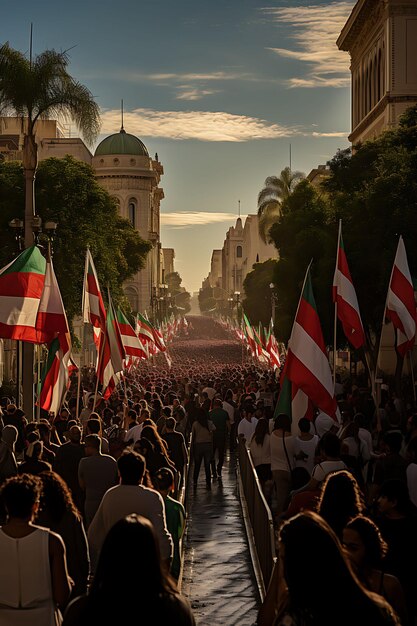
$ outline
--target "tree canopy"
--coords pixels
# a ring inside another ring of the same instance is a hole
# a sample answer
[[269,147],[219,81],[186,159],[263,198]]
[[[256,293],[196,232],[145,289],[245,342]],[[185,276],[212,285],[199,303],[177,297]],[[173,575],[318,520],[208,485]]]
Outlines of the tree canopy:
[[[143,240],[127,219],[120,217],[115,203],[109,194],[97,183],[92,167],[69,156],[62,159],[52,158],[43,161],[39,164],[35,187],[37,211],[44,223],[49,220],[56,221],[58,226],[53,244],[54,265],[69,321],[75,315],[80,313],[86,247],[90,246],[102,290],[105,293],[108,284],[115,302],[124,302],[122,283],[144,267],[147,254],[151,248],[151,244]],[[16,252],[16,244],[7,222],[16,217],[22,219],[24,210],[24,186],[22,165],[17,162],[0,163],[0,259],[2,265],[6,264]]]
[[274,259],[270,259],[262,263],[255,263],[251,272],[248,273],[243,284],[245,296],[243,303],[243,307],[246,314],[251,322],[256,325],[260,322],[265,326],[269,325],[272,314],[272,303],[273,291],[270,286],[274,281],[278,261]]

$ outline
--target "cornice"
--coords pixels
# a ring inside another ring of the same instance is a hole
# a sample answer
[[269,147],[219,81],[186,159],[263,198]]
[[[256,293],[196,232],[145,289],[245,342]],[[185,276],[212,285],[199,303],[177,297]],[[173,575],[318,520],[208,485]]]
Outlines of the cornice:
[[370,112],[354,129],[347,139],[354,144],[356,140],[356,137],[369,127],[372,122],[373,122],[381,115],[388,105],[392,104],[408,102],[413,103],[417,102],[417,95],[403,95],[393,96],[386,94]]

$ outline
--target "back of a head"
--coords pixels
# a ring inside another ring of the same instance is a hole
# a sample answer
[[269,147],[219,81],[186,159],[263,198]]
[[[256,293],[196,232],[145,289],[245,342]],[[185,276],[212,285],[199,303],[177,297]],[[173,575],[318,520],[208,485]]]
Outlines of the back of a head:
[[222,408],[222,404],[223,404],[221,399],[219,398],[215,398],[213,401],[213,408]]
[[301,433],[309,433],[310,431],[310,427],[311,423],[309,419],[305,417],[303,417],[299,419],[298,423],[298,427]]
[[96,434],[90,434],[85,437],[85,446],[91,448],[99,453],[101,449],[101,441],[100,437]]
[[327,457],[336,458],[340,458],[341,447],[341,443],[339,439],[335,433],[328,432],[321,438],[322,449],[324,453]]
[[391,453],[395,454],[399,454],[401,449],[403,438],[401,432],[388,432],[383,435],[383,441],[388,447]]
[[101,429],[101,424],[100,419],[90,417],[90,418],[87,422],[87,428],[90,434],[99,434]]
[[143,478],[146,467],[145,458],[140,454],[130,449],[126,449],[121,455],[117,461],[118,469],[121,479],[122,484],[127,485],[139,485]]
[[72,443],[77,444],[79,444],[81,440],[81,429],[78,425],[74,425],[69,428],[69,434],[68,432],[69,439]]
[[411,512],[413,508],[409,495],[408,487],[406,482],[399,479],[389,479],[384,481],[380,488],[379,497],[383,497],[392,502],[396,502],[396,509],[403,514],[407,514]]
[[37,477],[27,474],[23,474],[9,478],[3,484],[0,490],[0,497],[5,507],[8,517],[11,517],[24,520],[29,518],[36,503],[39,499],[41,491],[41,485],[40,481]]
[[364,563],[371,568],[380,568],[382,559],[385,557],[388,551],[388,546],[384,540],[378,527],[371,519],[363,515],[359,515],[348,521],[346,529],[352,530],[358,533],[365,547]]
[[291,432],[291,419],[287,414],[281,413],[275,418],[273,430],[283,429],[286,432]]
[[170,430],[174,430],[176,425],[176,420],[174,419],[176,418],[171,417],[167,418],[165,423],[166,429]]
[[[387,622],[382,618],[380,606],[389,607],[383,600],[373,600],[354,575],[342,547],[335,534],[329,526],[318,514],[311,512],[303,512],[284,523],[280,530],[280,542],[284,547],[284,574],[292,606],[301,612],[308,611],[312,618],[310,623],[322,626],[350,626],[354,624],[358,626],[387,626]],[[300,554],[302,558],[302,566],[300,566]]]
[[162,467],[153,475],[153,481],[155,486],[158,490],[163,491],[169,489],[174,486],[174,474],[170,468]]
[[17,428],[13,425],[5,425],[2,431],[1,437],[2,441],[11,447],[16,443],[18,436],[18,432]]
[[[138,610],[137,599],[141,599],[143,603],[140,609],[146,612],[146,602],[155,599],[165,588],[163,575],[161,570],[159,549],[153,526],[149,520],[137,514],[132,514],[116,522],[108,532],[101,550],[87,608],[94,613],[92,623],[96,623],[97,613],[112,613],[113,605],[123,610],[119,604],[122,597],[135,599],[135,610]],[[110,598],[117,598],[116,603],[109,603]],[[124,605],[130,605],[127,601]],[[125,606],[127,613],[129,608]]]
[[327,522],[340,539],[343,529],[350,519],[362,513],[363,509],[363,504],[358,484],[356,480],[350,472],[344,470],[328,475],[323,484],[317,511]]

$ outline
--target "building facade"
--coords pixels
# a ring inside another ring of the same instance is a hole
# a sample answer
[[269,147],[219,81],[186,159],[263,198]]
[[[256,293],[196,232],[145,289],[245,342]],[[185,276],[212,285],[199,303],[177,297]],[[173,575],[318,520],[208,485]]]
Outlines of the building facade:
[[166,283],[166,276],[174,272],[175,271],[174,266],[175,252],[173,248],[162,248],[163,262],[162,283]]
[[277,250],[273,244],[264,242],[259,235],[259,220],[258,215],[248,215],[245,221],[243,232],[243,251],[242,274],[242,285],[248,273],[252,271],[254,263],[262,263],[272,258],[278,259],[278,254]]
[[226,293],[231,294],[242,291],[242,287],[243,283],[242,278],[243,248],[243,227],[241,218],[239,217],[236,222],[235,226],[230,227],[226,234],[222,250],[222,288]]
[[210,272],[208,278],[210,288],[218,287],[222,287],[222,250],[213,250],[211,259]]
[[415,0],[358,0],[337,41],[339,49],[349,52],[351,58],[352,130],[349,139],[354,145],[377,137],[382,131],[396,126],[401,116],[407,108],[417,103],[417,4]]

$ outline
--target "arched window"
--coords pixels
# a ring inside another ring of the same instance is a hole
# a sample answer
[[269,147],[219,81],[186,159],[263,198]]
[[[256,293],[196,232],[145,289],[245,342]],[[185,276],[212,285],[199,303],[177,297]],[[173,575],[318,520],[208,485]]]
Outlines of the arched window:
[[236,249],[236,257],[238,258],[242,258],[242,246],[238,245]]
[[133,197],[129,200],[128,207],[128,218],[134,228],[136,228],[136,201]]

